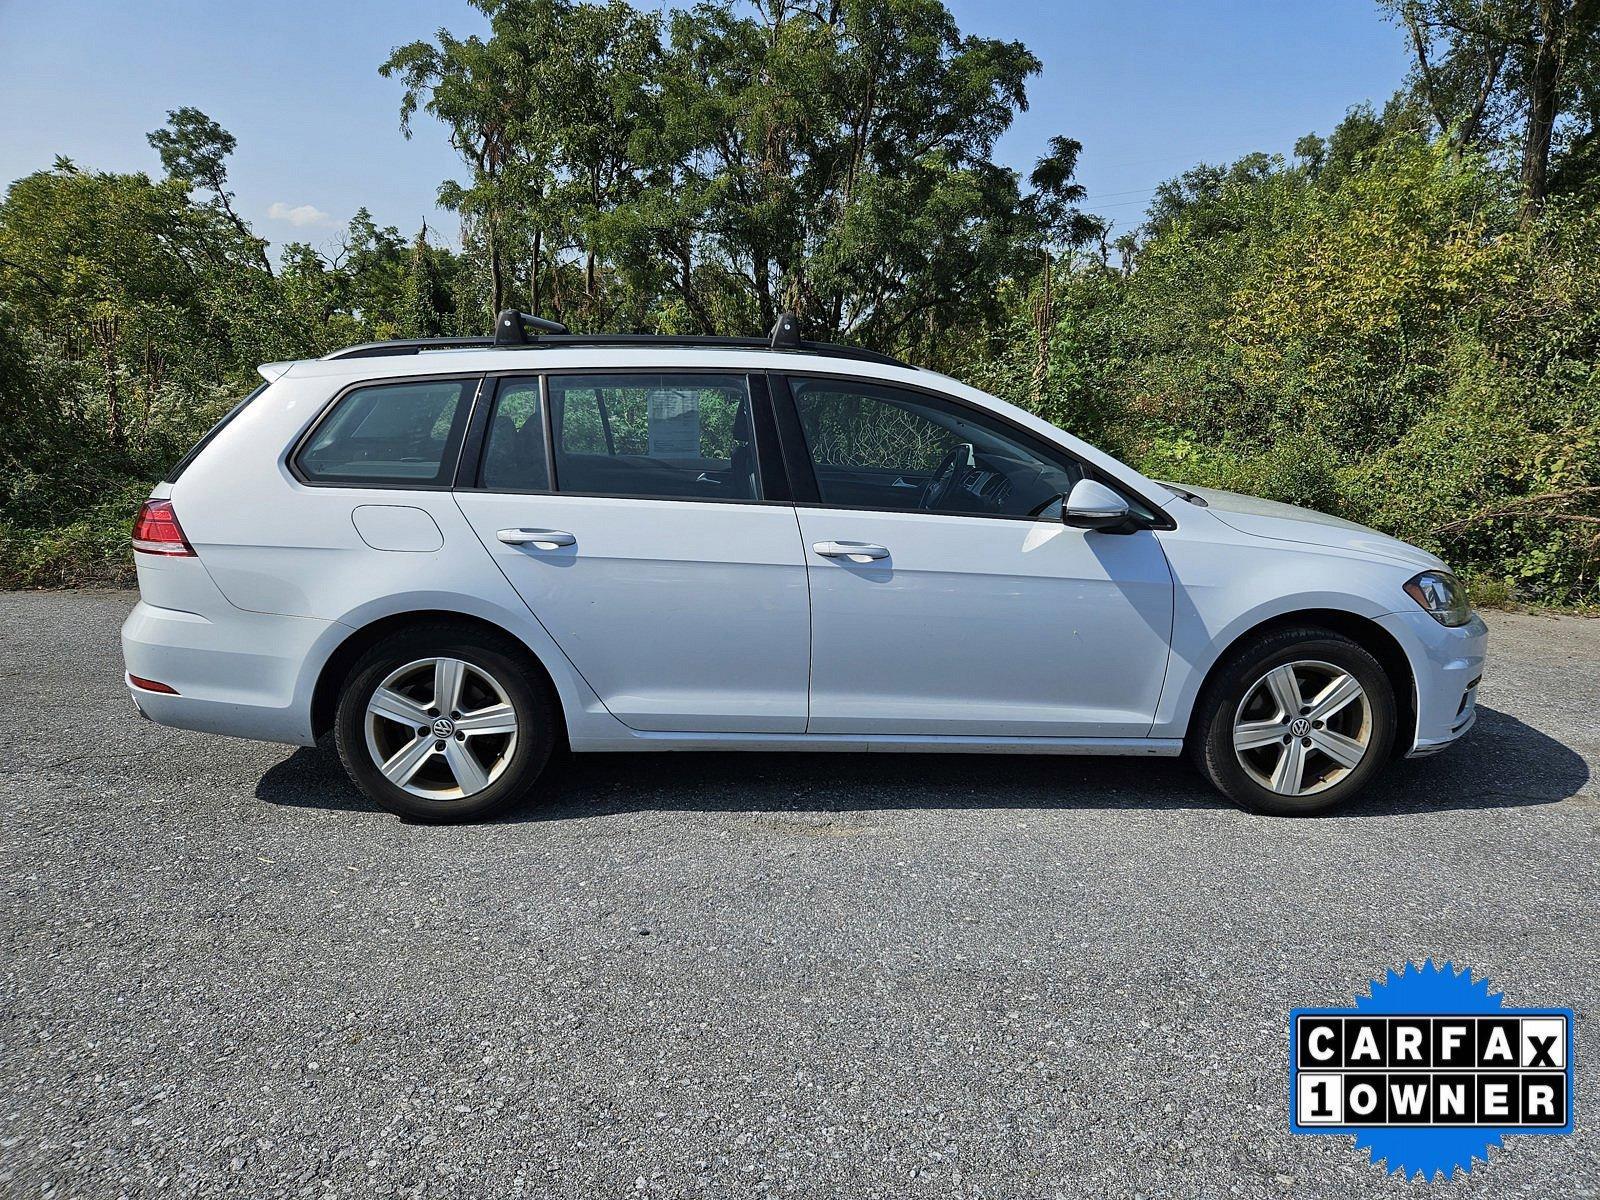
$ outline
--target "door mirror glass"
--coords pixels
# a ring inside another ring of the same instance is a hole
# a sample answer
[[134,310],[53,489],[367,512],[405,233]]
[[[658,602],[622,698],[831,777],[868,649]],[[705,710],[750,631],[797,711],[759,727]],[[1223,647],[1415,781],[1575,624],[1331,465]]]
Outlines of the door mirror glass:
[[1121,525],[1129,519],[1130,509],[1127,500],[1114,490],[1092,479],[1081,479],[1071,490],[1062,509],[1062,519],[1065,524],[1082,529],[1105,529]]

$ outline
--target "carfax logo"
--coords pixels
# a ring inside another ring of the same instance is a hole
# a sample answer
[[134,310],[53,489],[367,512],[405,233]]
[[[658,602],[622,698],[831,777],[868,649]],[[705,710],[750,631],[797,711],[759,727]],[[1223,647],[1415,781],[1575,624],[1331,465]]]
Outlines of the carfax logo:
[[1561,1134],[1573,1131],[1573,1014],[1569,1009],[1508,1009],[1485,977],[1474,981],[1469,971],[1428,961],[1420,967],[1410,962],[1400,974],[1391,970],[1349,1009],[1299,1009],[1290,1014],[1290,1128],[1295,1134],[1355,1134],[1356,1144],[1389,1171],[1429,1179],[1468,1170],[1507,1134]]

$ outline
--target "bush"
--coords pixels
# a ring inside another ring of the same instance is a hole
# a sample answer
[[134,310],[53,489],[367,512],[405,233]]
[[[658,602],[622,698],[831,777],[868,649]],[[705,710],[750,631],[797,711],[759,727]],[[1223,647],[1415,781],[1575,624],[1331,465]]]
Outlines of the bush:
[[970,371],[979,384],[994,379],[1010,398],[1106,447],[1154,477],[1260,495],[1361,521],[1438,552],[1488,594],[1555,604],[1595,604],[1600,595],[1600,213],[1553,204],[1532,228],[1516,224],[1513,181],[1481,161],[1457,161],[1445,147],[1403,132],[1376,143],[1362,160],[1337,171],[1253,159],[1215,177],[1223,181],[1185,207],[1168,196],[1168,212],[1125,274],[1093,262],[1056,282],[1042,387],[1032,319],[1040,294],[1021,294],[1006,351]]
[[131,586],[134,581],[134,567],[129,539],[133,516],[148,487],[134,487],[116,501],[100,505],[82,518],[64,525],[27,529],[0,522],[0,588],[56,588],[98,585]]

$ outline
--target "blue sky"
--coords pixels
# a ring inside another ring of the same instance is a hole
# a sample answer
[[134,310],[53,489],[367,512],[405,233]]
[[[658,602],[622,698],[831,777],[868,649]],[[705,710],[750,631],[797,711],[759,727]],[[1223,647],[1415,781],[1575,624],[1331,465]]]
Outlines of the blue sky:
[[[437,185],[461,170],[439,126],[423,120],[408,143],[398,131],[399,85],[375,72],[392,47],[447,27],[461,35],[482,27],[482,17],[459,0],[141,0],[0,0],[0,106],[7,128],[0,145],[0,182],[8,182],[65,154],[87,168],[159,171],[159,162],[143,137],[180,104],[199,106],[239,138],[231,172],[241,211],[264,237],[326,244],[360,204],[409,235],[423,218],[453,241],[456,220],[433,205]],[[1008,0],[947,0],[964,32],[1024,41],[1045,64],[1030,86],[1030,107],[1000,144],[1001,160],[1026,171],[1051,135],[1064,132],[1085,144],[1079,175],[1090,191],[1088,206],[1126,228],[1137,224],[1153,186],[1199,161],[1227,161],[1255,149],[1286,153],[1304,132],[1328,132],[1352,103],[1385,101],[1407,69],[1406,45],[1370,0],[1113,0],[1103,3]]]

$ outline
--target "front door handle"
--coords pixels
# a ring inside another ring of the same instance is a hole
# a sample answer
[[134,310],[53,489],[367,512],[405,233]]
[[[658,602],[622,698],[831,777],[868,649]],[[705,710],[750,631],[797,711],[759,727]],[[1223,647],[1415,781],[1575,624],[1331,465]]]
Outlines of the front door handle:
[[889,549],[879,545],[853,542],[824,541],[813,544],[813,551],[821,556],[833,558],[848,558],[854,561],[884,560],[890,557]]
[[504,544],[516,546],[531,545],[538,549],[549,550],[576,545],[577,538],[573,534],[563,531],[547,529],[521,528],[500,529],[496,535],[498,540]]

